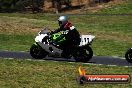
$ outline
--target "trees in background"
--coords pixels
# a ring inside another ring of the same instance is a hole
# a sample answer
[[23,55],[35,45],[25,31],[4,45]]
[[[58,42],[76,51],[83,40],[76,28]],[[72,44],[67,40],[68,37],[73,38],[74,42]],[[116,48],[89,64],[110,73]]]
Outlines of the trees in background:
[[[71,7],[71,2],[72,0],[0,0],[0,12],[14,12],[18,11],[19,12],[27,10],[29,11],[29,10],[33,12],[33,13],[38,12],[39,12],[44,9],[43,6],[47,4],[43,4],[45,3],[45,1],[51,2],[52,3],[52,7],[55,8],[55,12],[57,13],[62,10],[62,6],[65,5],[67,7]],[[88,3],[94,3],[95,6],[97,1],[97,3],[105,2],[114,1],[112,0],[85,0],[89,2]],[[76,0],[79,2],[80,2],[80,0]],[[85,5],[88,5],[87,2]],[[82,0],[81,1],[82,3]]]
[[43,6],[43,1],[45,0],[0,0],[0,12],[8,12],[21,11],[25,11],[25,7],[29,6],[33,6],[31,7],[33,11],[34,10],[36,9],[34,8],[38,8],[42,6]]
[[[15,11],[19,12],[28,10],[29,12],[29,10],[33,12],[33,13],[41,11],[43,8],[44,2],[47,0],[0,0],[0,12],[17,12]],[[64,4],[68,6],[70,6],[70,1],[72,0],[51,0],[52,4],[53,7],[57,9],[57,11],[61,9],[61,5]]]
[[23,0],[0,0],[0,12],[9,12],[14,11],[20,9],[20,10],[23,9]]

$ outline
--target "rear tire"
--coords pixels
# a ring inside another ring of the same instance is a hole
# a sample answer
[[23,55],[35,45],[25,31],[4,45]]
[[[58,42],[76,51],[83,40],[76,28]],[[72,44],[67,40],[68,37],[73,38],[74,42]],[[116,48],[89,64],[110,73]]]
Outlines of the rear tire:
[[35,44],[33,44],[30,49],[30,54],[33,58],[38,59],[42,59],[48,55],[48,53],[43,49],[39,46]]
[[74,55],[74,59],[78,62],[87,62],[92,58],[93,54],[92,48],[88,46],[84,46],[86,47],[82,47],[78,49],[77,50]]
[[130,63],[132,63],[132,49],[131,48],[129,49],[128,50],[125,55],[126,60]]

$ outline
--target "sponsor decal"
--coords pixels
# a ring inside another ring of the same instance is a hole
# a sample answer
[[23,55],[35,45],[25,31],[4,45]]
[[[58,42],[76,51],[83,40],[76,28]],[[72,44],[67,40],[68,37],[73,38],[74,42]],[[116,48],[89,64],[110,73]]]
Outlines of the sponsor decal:
[[76,28],[73,26],[69,28],[71,29],[69,30],[72,30]]
[[67,31],[62,31],[62,34],[68,34],[69,30],[65,30]]

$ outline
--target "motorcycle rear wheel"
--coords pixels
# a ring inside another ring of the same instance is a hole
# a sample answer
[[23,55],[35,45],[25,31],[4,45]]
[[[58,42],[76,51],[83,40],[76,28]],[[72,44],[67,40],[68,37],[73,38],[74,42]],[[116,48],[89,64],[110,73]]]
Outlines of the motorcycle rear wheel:
[[38,59],[42,59],[48,55],[48,53],[43,49],[39,46],[35,44],[33,44],[30,49],[30,54],[33,58]]
[[74,59],[78,62],[87,62],[92,58],[93,54],[92,48],[88,46],[83,47],[78,49],[77,50],[74,55]]
[[132,63],[132,48],[128,49],[128,50],[125,54],[125,56],[126,60],[130,63]]

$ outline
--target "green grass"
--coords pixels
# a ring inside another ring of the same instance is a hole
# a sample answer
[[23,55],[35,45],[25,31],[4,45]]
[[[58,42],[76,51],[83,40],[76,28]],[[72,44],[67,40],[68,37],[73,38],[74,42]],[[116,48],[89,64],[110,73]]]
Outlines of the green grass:
[[29,51],[30,44],[31,45],[32,45],[34,41],[33,37],[35,36],[31,35],[26,35],[28,34],[24,35],[25,34],[21,35],[10,35],[12,34],[8,35],[4,34],[0,34],[0,42],[1,40],[0,49],[2,50],[17,51]]
[[127,43],[123,42],[122,43],[118,41],[108,40],[99,40],[101,39],[97,40],[95,41],[97,42],[93,43],[93,51],[97,53],[94,55],[102,56],[106,55],[107,56],[115,56],[124,57],[126,51],[132,44],[131,43]]
[[104,8],[97,12],[97,13],[106,14],[132,14],[132,0],[123,0],[125,1],[122,0],[123,2],[116,5],[117,4],[109,6],[108,8]]
[[119,67],[114,66],[98,65],[94,65],[78,63],[59,62],[47,61],[38,61],[20,60],[17,59],[11,60],[1,58],[0,61],[0,88],[130,88],[132,87],[132,83],[128,84],[92,84],[78,85],[76,81],[76,77],[79,75],[78,71],[78,67],[81,65],[86,71],[87,74],[128,74],[132,75],[132,71],[131,67],[127,67],[117,66]]

